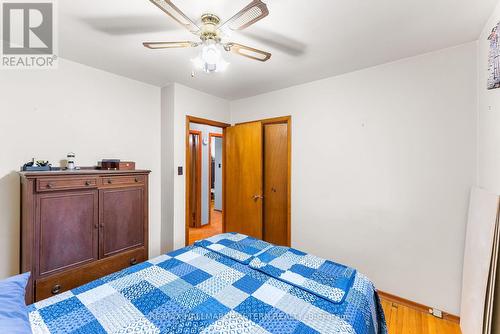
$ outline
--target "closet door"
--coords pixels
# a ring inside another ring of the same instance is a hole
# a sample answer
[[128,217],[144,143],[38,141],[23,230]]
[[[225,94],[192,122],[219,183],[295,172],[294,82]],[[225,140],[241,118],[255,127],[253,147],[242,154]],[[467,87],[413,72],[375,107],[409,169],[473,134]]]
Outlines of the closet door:
[[225,203],[225,228],[226,232],[237,232],[261,239],[263,238],[263,224],[262,220],[263,206],[263,148],[262,125],[259,121],[252,123],[248,123],[226,128],[225,147],[226,151],[225,180],[225,184],[226,194],[224,199]]
[[278,124],[268,124],[264,125],[264,225],[263,240],[279,245],[287,246],[289,233],[288,228],[288,163],[288,127],[287,123],[282,123]]

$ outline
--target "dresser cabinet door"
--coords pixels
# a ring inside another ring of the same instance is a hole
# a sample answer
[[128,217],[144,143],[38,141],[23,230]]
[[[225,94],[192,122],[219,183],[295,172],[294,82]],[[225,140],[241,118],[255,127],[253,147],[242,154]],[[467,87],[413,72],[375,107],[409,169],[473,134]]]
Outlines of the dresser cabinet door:
[[97,250],[98,244],[98,193],[96,189],[91,191],[59,192],[40,194],[37,198],[36,231],[38,235],[36,245],[38,251],[38,275],[41,276],[96,260],[98,256]]
[[107,257],[123,251],[144,245],[144,228],[145,216],[144,187],[134,187],[130,188],[124,188],[106,189],[100,190],[100,237],[100,258]]

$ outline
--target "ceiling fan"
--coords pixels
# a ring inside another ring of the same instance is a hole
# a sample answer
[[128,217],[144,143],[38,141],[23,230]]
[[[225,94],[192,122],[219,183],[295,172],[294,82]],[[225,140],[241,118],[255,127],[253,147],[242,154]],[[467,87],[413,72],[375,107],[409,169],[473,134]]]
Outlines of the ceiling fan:
[[149,0],[164,12],[192,33],[200,38],[199,42],[188,41],[174,42],[144,42],[143,44],[146,48],[153,49],[186,48],[193,48],[203,46],[199,56],[192,60],[194,66],[208,73],[219,72],[225,70],[229,64],[223,59],[221,51],[231,52],[251,59],[263,62],[268,61],[271,57],[271,53],[240,44],[231,42],[224,43],[222,39],[226,37],[230,31],[243,30],[267,16],[269,12],[266,4],[260,0],[254,0],[231,18],[222,24],[220,18],[214,14],[202,14],[200,26],[194,22],[169,0]]

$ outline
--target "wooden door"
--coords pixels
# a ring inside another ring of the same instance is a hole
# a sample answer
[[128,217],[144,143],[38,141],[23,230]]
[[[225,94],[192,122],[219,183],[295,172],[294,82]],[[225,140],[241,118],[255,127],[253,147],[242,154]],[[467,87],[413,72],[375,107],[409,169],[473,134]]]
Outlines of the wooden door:
[[225,175],[225,179],[224,183],[225,189],[225,212],[225,228],[226,232],[239,232],[257,238],[262,239],[263,233],[262,218],[263,198],[263,156],[262,125],[259,121],[226,128],[225,143],[226,154]]
[[143,246],[145,237],[144,232],[145,214],[144,199],[145,187],[125,187],[123,188],[117,188],[100,190],[99,202],[100,219],[99,250],[100,258],[104,258],[126,250],[138,247]]
[[200,131],[190,130],[189,135],[189,164],[188,177],[190,181],[189,184],[189,226],[197,228],[201,227],[201,168],[202,160],[201,133]]
[[288,176],[286,171],[288,170],[288,126],[285,122],[278,124],[264,124],[264,222],[263,240],[276,244],[285,246],[288,245]]
[[37,198],[36,209],[36,230],[39,235],[35,238],[37,242],[36,246],[38,257],[38,276],[50,274],[54,272],[73,267],[96,260],[98,256],[97,250],[98,240],[98,193],[96,189],[91,191],[57,192],[40,194]]

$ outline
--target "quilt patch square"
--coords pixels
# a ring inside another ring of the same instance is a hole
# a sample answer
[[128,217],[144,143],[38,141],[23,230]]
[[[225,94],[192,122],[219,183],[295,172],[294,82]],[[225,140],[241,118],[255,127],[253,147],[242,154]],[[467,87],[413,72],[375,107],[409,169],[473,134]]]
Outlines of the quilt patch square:
[[170,300],[170,297],[169,297],[159,289],[154,289],[138,298],[133,300],[132,303],[142,314],[148,314],[154,309],[164,304]]
[[187,290],[183,293],[173,298],[177,303],[183,306],[188,309],[192,309],[210,298],[211,297],[195,287],[191,287],[191,288]]
[[197,285],[197,288],[209,295],[214,296],[227,287],[227,283],[218,277],[214,276]]
[[261,287],[263,283],[260,281],[250,276],[244,276],[233,284],[233,286],[249,294],[250,294],[254,293],[257,289]]
[[295,334],[319,334],[319,332],[310,327],[303,323],[301,323],[294,329],[296,330],[292,333]]
[[174,298],[184,293],[192,287],[190,284],[181,279],[178,279],[165,285],[159,288],[163,291],[163,292],[171,298]]
[[263,285],[252,294],[254,297],[270,305],[274,306],[279,303],[282,298],[286,295],[286,292],[278,288],[273,286],[266,283],[266,284]]
[[147,281],[143,280],[126,288],[121,291],[121,294],[126,298],[131,301],[139,298],[147,294],[151,291],[152,291],[157,288],[156,287]]
[[288,334],[294,333],[300,322],[292,316],[285,313],[277,309],[272,309],[258,324],[271,333]]
[[221,318],[230,311],[230,309],[215,299],[213,298],[209,298],[204,302],[194,308],[192,312],[200,316],[200,318],[206,320],[208,324],[210,324]]
[[57,319],[82,307],[84,305],[74,296],[70,298],[63,300],[57,303],[51,305],[39,310],[40,315],[45,319],[46,323],[49,323]]
[[163,333],[168,333],[175,332],[175,327],[176,329],[178,323],[183,321],[185,317],[189,310],[176,303],[174,300],[170,300],[156,308],[150,311],[146,316],[150,322],[152,322]]
[[90,311],[83,307],[79,307],[68,313],[67,313],[58,318],[48,322],[47,325],[48,329],[53,332],[65,332],[67,333],[76,331],[85,326],[89,323],[95,320],[95,318]]
[[124,296],[117,294],[113,294],[100,300],[99,302],[90,304],[88,308],[106,331],[109,332],[115,332],[117,328],[123,328],[133,323],[138,319],[143,317],[142,313],[129,302]]
[[197,270],[197,268],[187,263],[183,263],[170,269],[170,272],[179,277],[182,277],[196,270]]
[[114,286],[108,285],[102,285],[77,295],[77,297],[83,304],[87,306],[101,299],[113,294],[117,293],[117,290],[112,287]]
[[158,264],[158,266],[168,271],[170,271],[177,266],[184,264],[182,263],[184,262],[177,260],[179,259],[171,258]]
[[[104,328],[102,326],[97,320],[94,320],[77,329],[72,332],[75,334],[86,334],[90,333],[95,334],[105,334],[106,332]],[[33,333],[36,334],[36,332]]]
[[201,255],[195,252],[191,251],[187,251],[175,257],[177,259],[183,262],[188,263],[193,260],[201,256]]
[[248,319],[249,319],[253,322],[258,323],[273,309],[273,307],[252,296],[250,296],[243,302],[237,306],[234,310],[235,311],[243,315]]
[[210,278],[212,276],[211,275],[201,270],[197,269],[182,277],[184,280],[189,283],[193,285],[197,285]]
[[216,294],[214,298],[224,305],[231,309],[233,309],[240,304],[251,295],[248,294],[239,289],[238,289],[233,286],[227,286],[222,290],[217,294]]

